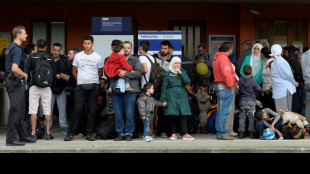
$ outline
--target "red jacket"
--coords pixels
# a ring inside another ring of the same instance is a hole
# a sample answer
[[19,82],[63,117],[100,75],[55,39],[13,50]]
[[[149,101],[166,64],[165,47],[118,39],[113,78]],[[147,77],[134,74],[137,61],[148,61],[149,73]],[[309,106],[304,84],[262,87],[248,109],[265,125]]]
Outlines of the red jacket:
[[113,51],[104,66],[104,68],[105,72],[108,77],[112,78],[119,74],[119,70],[125,70],[130,71],[132,70],[132,66],[131,66],[127,63],[127,59],[122,55],[114,52]]
[[224,86],[227,87],[232,90],[234,89],[234,84],[237,84],[236,75],[235,77],[235,72],[229,59],[226,53],[224,52],[217,52],[214,57],[213,60],[212,64],[215,82],[218,83],[219,83]]

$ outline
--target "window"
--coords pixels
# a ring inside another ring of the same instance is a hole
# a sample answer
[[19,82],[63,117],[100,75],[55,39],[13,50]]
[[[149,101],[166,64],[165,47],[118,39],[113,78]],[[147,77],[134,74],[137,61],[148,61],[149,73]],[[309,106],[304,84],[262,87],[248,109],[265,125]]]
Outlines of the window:
[[306,20],[299,19],[289,20],[274,20],[270,19],[272,20],[260,20],[256,21],[256,24],[255,39],[261,42],[267,41],[271,44],[269,45],[275,44],[279,44],[284,47],[285,46],[293,45],[301,50],[305,46],[307,46],[306,31]]
[[61,54],[65,54],[66,48],[66,22],[64,21],[47,21],[49,22],[43,21],[45,22],[37,21],[36,22],[32,22],[32,40],[31,42],[36,44],[36,42],[40,39],[45,39],[47,42],[47,53],[51,53],[52,47],[53,44],[57,42],[61,44],[62,46],[62,50]]
[[197,46],[201,43],[204,43],[205,45],[205,21],[169,21],[169,30],[180,31],[182,31],[182,43],[184,46],[184,54],[190,58],[194,58],[196,54],[198,54]]

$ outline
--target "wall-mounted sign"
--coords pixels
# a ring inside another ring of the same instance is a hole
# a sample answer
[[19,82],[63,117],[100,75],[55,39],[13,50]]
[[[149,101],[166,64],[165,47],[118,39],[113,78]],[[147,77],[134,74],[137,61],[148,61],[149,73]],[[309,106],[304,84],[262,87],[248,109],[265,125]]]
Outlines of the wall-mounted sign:
[[181,58],[182,58],[182,32],[180,31],[139,31],[138,34],[138,47],[139,49],[140,42],[146,40],[148,40],[150,43],[150,48],[148,52],[151,56],[152,54],[160,52],[160,46],[162,41],[167,40],[174,46],[174,49],[173,56],[177,56]]
[[235,35],[209,35],[209,53],[214,56],[217,51],[218,53],[218,50],[223,42],[232,42],[235,49],[236,44]]
[[132,33],[132,21],[131,17],[92,17],[92,35],[131,35]]

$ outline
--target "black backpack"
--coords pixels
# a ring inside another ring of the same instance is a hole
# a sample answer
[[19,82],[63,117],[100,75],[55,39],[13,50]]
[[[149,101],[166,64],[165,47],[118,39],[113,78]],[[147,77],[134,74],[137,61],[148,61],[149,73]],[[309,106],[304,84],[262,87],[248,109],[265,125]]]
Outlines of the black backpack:
[[[157,62],[155,56],[154,59],[155,63],[152,62],[150,58],[146,55],[145,55],[147,59],[148,59],[151,64],[150,78],[149,81],[151,83],[154,85],[154,90],[156,91],[160,91],[164,75],[166,71],[161,67],[159,65]],[[144,77],[147,83],[147,81],[145,75],[144,76]]]
[[32,81],[32,85],[34,85],[40,87],[51,87],[51,86],[53,82],[53,70],[51,65],[48,59],[49,59],[47,54],[38,54],[39,57],[36,63],[35,68],[33,72]]

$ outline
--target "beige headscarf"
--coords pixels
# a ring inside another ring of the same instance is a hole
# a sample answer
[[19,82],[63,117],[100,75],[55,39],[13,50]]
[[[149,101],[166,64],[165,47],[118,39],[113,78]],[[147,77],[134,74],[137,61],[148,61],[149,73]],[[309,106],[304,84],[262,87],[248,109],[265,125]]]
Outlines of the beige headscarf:
[[261,59],[260,57],[261,53],[257,54],[259,55],[254,55],[254,48],[257,47],[258,47],[260,51],[263,47],[260,43],[256,43],[252,48],[252,54],[250,60],[250,65],[252,68],[252,74],[254,77],[259,70],[260,70],[261,66]]
[[181,64],[181,59],[180,58],[176,56],[175,58],[174,56],[170,62],[169,69],[172,73],[177,74],[177,73],[174,68],[173,64],[176,62],[180,62]]

